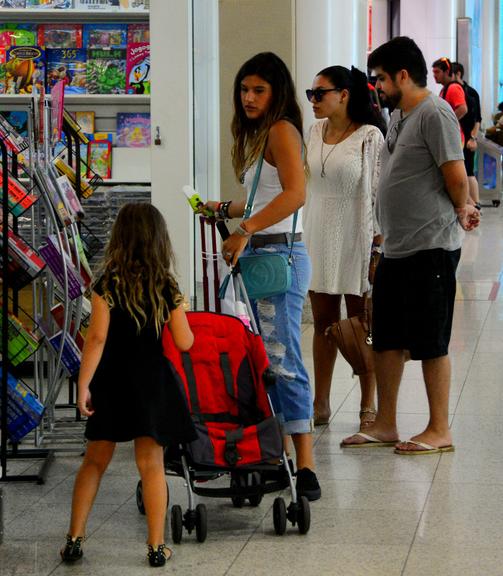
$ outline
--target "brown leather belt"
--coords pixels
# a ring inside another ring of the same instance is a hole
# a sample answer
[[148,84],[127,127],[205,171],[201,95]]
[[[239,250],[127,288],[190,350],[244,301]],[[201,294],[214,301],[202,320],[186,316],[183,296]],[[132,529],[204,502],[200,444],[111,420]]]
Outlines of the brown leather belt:
[[[253,247],[263,247],[270,244],[281,244],[290,245],[291,241],[292,235],[291,233],[278,233],[280,234],[256,235],[252,236],[250,240],[250,245]],[[294,235],[293,241],[298,242],[302,240],[302,233],[299,232]]]

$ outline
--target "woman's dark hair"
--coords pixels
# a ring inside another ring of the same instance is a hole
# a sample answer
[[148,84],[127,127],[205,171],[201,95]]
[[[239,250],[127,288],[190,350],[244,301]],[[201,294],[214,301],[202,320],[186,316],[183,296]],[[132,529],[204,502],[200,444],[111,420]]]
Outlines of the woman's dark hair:
[[358,124],[368,124],[376,126],[385,134],[386,129],[386,125],[379,111],[373,104],[368,84],[367,76],[361,71],[353,66],[350,70],[342,66],[331,66],[320,71],[316,76],[322,76],[329,80],[333,86],[339,90],[347,89],[349,93],[349,99],[347,109],[347,113],[351,121]]
[[405,69],[415,84],[419,87],[425,87],[427,83],[427,75],[428,71],[424,57],[421,51],[417,45],[411,38],[404,36],[396,37],[375,49],[368,57],[368,68],[372,70],[378,67],[380,67],[394,79],[397,73],[401,70]]
[[[252,165],[264,148],[270,128],[278,120],[285,119],[292,123],[302,136],[303,131],[301,110],[296,98],[296,92],[290,72],[284,62],[275,54],[271,52],[263,52],[254,56],[243,64],[235,77],[233,91],[234,115],[231,126],[234,143],[232,151],[232,158],[234,170],[238,179],[246,166]],[[244,78],[255,74],[272,86],[272,100],[269,108],[265,116],[256,121],[248,119],[244,111],[241,101],[241,84]]]

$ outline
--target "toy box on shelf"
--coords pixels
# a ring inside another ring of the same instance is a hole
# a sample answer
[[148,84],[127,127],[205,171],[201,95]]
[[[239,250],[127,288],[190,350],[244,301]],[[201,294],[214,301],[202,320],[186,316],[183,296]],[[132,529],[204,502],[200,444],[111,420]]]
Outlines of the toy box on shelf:
[[[8,399],[7,420],[7,431],[11,442],[17,443],[36,427],[39,425],[44,413],[44,407],[35,394],[28,386],[13,376],[9,372],[7,376]],[[2,366],[0,366],[0,377],[2,374]]]

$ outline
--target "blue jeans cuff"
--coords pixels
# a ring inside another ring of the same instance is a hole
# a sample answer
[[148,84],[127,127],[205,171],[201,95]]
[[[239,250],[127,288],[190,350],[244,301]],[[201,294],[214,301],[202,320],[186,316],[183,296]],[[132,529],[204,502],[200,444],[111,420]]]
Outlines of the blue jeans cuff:
[[314,425],[312,419],[305,419],[301,420],[294,420],[286,422],[282,421],[281,424],[282,428],[282,432],[289,435],[294,434],[303,434],[310,433],[314,432]]

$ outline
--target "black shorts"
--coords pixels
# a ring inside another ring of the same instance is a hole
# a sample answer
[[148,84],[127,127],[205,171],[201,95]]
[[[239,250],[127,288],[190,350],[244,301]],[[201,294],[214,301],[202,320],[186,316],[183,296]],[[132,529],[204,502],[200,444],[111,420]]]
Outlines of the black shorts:
[[456,286],[456,270],[462,250],[448,251],[441,249],[433,249],[419,252],[409,257],[397,259],[382,257],[377,268],[373,290],[373,346],[375,351],[398,350],[408,350],[412,359],[419,360],[431,359],[447,355],[451,332]]
[[475,152],[470,150],[466,148],[466,144],[463,149],[464,159],[465,166],[467,174],[468,177],[473,176],[474,176],[474,162]]

